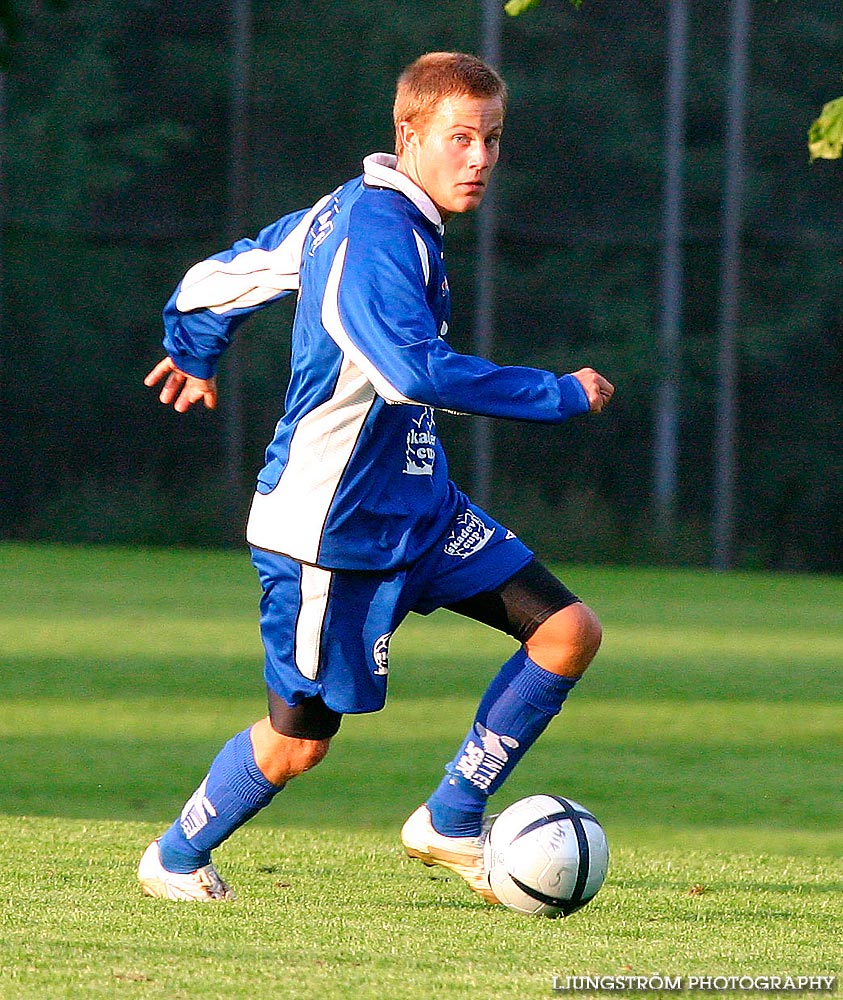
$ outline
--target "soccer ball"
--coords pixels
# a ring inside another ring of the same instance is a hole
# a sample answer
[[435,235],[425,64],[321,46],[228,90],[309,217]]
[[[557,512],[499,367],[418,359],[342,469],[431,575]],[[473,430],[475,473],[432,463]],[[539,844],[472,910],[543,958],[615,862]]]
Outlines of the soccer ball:
[[520,913],[553,917],[566,916],[586,905],[602,886],[607,872],[609,855],[605,834],[598,820],[582,806],[568,799],[541,793],[522,799],[503,810],[494,821],[485,843],[485,863],[491,887],[502,904]]

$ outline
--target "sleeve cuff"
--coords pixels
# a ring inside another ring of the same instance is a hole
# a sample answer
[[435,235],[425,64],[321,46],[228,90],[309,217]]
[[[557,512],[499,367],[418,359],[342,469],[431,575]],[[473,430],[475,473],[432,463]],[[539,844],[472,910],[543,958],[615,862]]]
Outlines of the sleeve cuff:
[[184,355],[176,354],[171,352],[169,355],[178,369],[189,375],[199,379],[208,380],[214,377],[216,370],[216,364],[212,361]]
[[560,411],[564,418],[587,413],[591,410],[587,394],[578,379],[569,373],[559,378],[559,386],[561,395],[560,406]]

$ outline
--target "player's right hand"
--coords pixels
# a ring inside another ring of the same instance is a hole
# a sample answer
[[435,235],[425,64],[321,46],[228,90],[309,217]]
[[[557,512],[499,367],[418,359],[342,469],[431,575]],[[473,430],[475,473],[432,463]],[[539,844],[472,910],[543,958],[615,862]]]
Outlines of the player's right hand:
[[611,399],[615,391],[615,386],[592,368],[583,368],[578,371],[571,373],[580,383],[586,393],[590,406],[591,412],[600,413]]
[[193,405],[201,401],[207,409],[215,409],[217,401],[217,393],[216,378],[200,379],[181,371],[170,357],[166,357],[149,372],[144,379],[144,385],[151,387],[158,384],[166,375],[166,379],[159,395],[159,400],[166,405],[172,404],[177,412],[184,413]]

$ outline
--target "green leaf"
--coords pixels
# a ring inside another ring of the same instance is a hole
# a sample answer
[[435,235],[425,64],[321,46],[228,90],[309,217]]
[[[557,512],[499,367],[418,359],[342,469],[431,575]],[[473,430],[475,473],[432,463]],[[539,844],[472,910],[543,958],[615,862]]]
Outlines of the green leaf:
[[508,0],[504,7],[507,14],[511,16],[517,16],[529,9],[539,4],[540,0]]
[[[504,6],[505,12],[511,16],[517,16],[526,11],[538,5],[541,0],[509,0]],[[571,4],[578,9],[581,5],[583,0],[570,0]]]
[[811,161],[818,158],[831,159],[840,158],[843,151],[843,97],[827,102],[823,107],[820,115],[810,128],[808,134],[808,145]]

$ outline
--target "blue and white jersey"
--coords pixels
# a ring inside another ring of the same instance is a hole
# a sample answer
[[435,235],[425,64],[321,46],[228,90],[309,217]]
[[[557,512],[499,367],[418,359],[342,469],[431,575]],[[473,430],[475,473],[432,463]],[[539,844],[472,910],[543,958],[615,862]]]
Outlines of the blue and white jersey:
[[283,413],[267,451],[248,521],[247,538],[251,545],[329,569],[387,570],[415,561],[445,534],[462,496],[451,482],[435,422],[435,409],[557,424],[590,408],[584,391],[574,376],[521,367],[503,367],[453,350],[446,341],[451,304],[443,256],[443,224],[434,203],[409,178],[395,169],[395,157],[376,153],[364,160],[364,174],[335,190],[310,209],[285,216],[256,236],[190,268],[165,309],[165,348],[180,369],[198,377],[210,377],[236,326],[254,311],[297,289],[298,299],[292,332],[291,377]]

